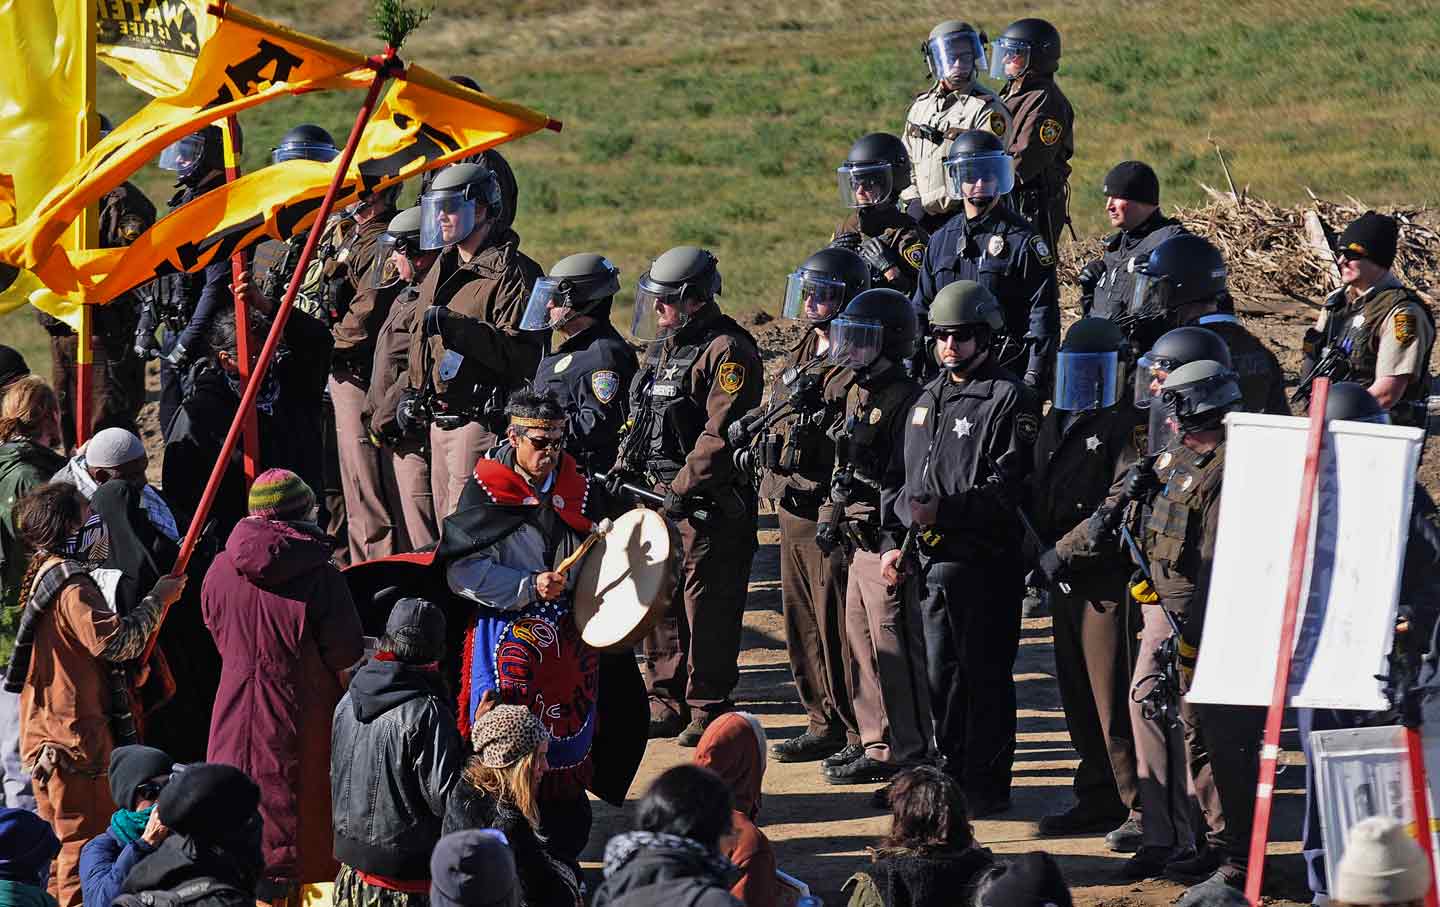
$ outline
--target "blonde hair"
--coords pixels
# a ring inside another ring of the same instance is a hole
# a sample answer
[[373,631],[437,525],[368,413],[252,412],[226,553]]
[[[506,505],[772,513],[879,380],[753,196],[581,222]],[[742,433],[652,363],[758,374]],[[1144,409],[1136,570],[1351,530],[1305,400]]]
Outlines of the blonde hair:
[[473,786],[489,795],[498,803],[508,804],[523,814],[533,829],[538,830],[540,822],[537,783],[534,769],[536,761],[540,758],[541,749],[537,747],[510,765],[503,768],[493,768],[485,765],[478,755],[471,756],[463,772],[465,780]]
[[18,437],[33,438],[47,419],[59,417],[58,399],[53,389],[41,377],[30,375],[16,380],[6,389],[0,405],[0,443]]

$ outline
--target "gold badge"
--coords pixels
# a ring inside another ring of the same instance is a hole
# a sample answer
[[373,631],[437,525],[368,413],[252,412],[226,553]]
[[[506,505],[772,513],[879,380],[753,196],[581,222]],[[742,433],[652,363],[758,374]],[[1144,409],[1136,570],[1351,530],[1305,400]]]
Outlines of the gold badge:
[[555,363],[553,370],[554,374],[559,374],[567,369],[573,360],[573,354],[567,354]]
[[987,246],[987,253],[993,257],[998,257],[1004,255],[1006,251],[1006,243],[1003,236],[997,234],[990,237]]
[[734,362],[727,362],[720,365],[717,379],[720,389],[728,394],[734,395],[742,388],[745,378],[745,370],[743,366]]
[[925,245],[922,243],[916,243],[904,248],[903,257],[913,266],[918,268],[922,265],[925,249]]
[[871,411],[868,418],[869,424],[874,425],[880,422],[882,418],[882,410],[877,407]]
[[989,118],[989,128],[996,136],[1003,136],[1005,131],[1006,125],[1004,117],[997,111],[991,111]]
[[1063,128],[1059,121],[1052,118],[1048,118],[1040,125],[1038,134],[1041,141],[1045,146],[1054,145],[1060,138],[1063,132]]
[[1396,341],[1402,345],[1406,345],[1416,338],[1414,319],[1410,312],[1403,310],[1395,312],[1394,321],[1394,333]]

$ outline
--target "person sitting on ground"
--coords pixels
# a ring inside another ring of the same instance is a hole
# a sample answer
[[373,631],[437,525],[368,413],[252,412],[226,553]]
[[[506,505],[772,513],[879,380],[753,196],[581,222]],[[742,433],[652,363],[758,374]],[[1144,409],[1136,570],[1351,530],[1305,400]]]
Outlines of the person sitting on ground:
[[361,624],[346,582],[331,561],[332,545],[315,521],[316,499],[310,487],[291,471],[271,468],[256,478],[249,495],[249,516],[237,524],[207,573],[202,590],[202,612],[224,663],[211,717],[208,760],[238,766],[260,786],[264,834],[265,871],[258,894],[261,900],[278,901],[298,892],[299,886],[335,879],[339,866],[334,860],[330,796],[330,732],[334,711],[345,689],[340,675],[364,655]]
[[126,878],[113,907],[153,907],[157,904],[176,903],[178,891],[184,888],[184,907],[256,907],[255,887],[264,865],[261,844],[260,789],[243,771],[231,765],[200,763],[186,767],[163,789],[155,808],[155,821],[167,827],[170,833],[155,852],[138,863]]
[[1048,853],[1036,851],[1007,858],[991,866],[983,875],[975,887],[974,907],[1072,907],[1072,896],[1055,859]]
[[1350,830],[1343,855],[1337,868],[1337,876],[1331,902],[1339,907],[1421,907],[1432,881],[1429,861],[1422,849],[1400,822],[1388,817],[1375,816],[1358,821]]
[[436,847],[430,861],[431,884],[429,891],[429,907],[521,907],[522,888],[517,874],[515,858],[503,834],[492,828],[456,832],[445,836]]
[[56,907],[56,902],[46,889],[51,863],[60,850],[60,842],[48,824],[33,812],[16,808],[0,808],[0,907]]
[[850,893],[849,907],[895,907],[941,907],[965,902],[981,874],[993,864],[994,856],[975,842],[962,787],[951,777],[933,766],[919,766],[900,773],[888,789],[892,820],[890,834],[871,850],[872,866],[847,880],[842,889]]
[[376,655],[356,671],[348,690],[335,709],[331,735],[331,797],[335,855],[341,864],[335,883],[335,907],[424,907],[430,883],[428,866],[431,853],[440,838],[447,794],[455,784],[461,767],[462,747],[450,699],[438,668],[445,650],[446,622],[441,608],[419,598],[401,598],[393,605]]
[[592,903],[593,907],[733,907],[741,904],[728,891],[738,878],[738,870],[724,854],[730,849],[734,803],[729,787],[715,772],[693,765],[676,765],[657,777],[638,804],[635,815],[636,830],[615,836],[605,845],[603,868],[604,880]]
[[521,884],[523,903],[535,907],[561,907],[582,904],[578,868],[546,849],[547,840],[540,835],[539,784],[548,767],[549,735],[542,721],[525,706],[500,703],[489,690],[476,713],[480,715],[470,734],[473,752],[458,783],[450,790],[442,830],[446,834],[467,829],[492,828],[502,832],[513,850]]
[[82,901],[78,856],[86,843],[107,829],[109,790],[104,774],[117,741],[135,733],[129,714],[130,690],[122,686],[128,676],[125,667],[141,655],[156,632],[167,608],[180,598],[186,578],[163,576],[133,610],[122,616],[112,610],[85,566],[105,544],[102,524],[90,520],[89,507],[74,486],[48,482],[20,501],[16,520],[20,537],[35,553],[22,583],[28,597],[5,678],[5,689],[20,693],[21,757],[32,776],[39,815],[51,823],[62,843],[52,887],[62,907],[77,907]]
[[106,830],[85,845],[80,855],[80,872],[85,907],[109,907],[119,893],[126,877],[138,862],[156,850],[169,832],[155,816],[155,804],[172,774],[174,767],[172,758],[162,750],[140,745],[120,746],[112,751],[108,776],[111,795],[117,807]]
[[729,785],[734,799],[733,824],[734,836],[725,856],[740,870],[740,878],[731,889],[731,894],[744,903],[753,907],[764,907],[775,903],[779,892],[774,851],[768,837],[754,825],[761,806],[761,789],[766,766],[767,739],[762,726],[755,716],[746,712],[732,712],[716,718],[707,728],[698,745],[694,763],[715,772]]

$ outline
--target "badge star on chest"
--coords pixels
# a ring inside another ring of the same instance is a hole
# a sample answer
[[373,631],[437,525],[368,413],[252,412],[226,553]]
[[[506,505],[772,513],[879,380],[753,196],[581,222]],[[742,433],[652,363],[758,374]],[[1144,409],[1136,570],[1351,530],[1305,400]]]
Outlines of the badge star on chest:
[[1090,435],[1085,441],[1087,451],[1094,452],[1100,447],[1100,441],[1097,435]]
[[969,421],[967,417],[961,417],[955,419],[954,425],[952,429],[957,438],[962,439],[970,436],[975,424]]
[[669,381],[674,380],[678,375],[680,371],[680,366],[669,366],[664,370],[664,374],[663,376],[664,380]]

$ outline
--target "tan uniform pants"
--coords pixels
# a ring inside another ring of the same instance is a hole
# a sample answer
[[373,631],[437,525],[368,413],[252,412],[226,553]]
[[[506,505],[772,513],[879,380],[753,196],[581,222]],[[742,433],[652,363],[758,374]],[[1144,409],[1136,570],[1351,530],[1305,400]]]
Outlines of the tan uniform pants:
[[407,452],[392,451],[388,453],[393,474],[397,485],[399,505],[404,524],[405,536],[410,546],[408,550],[419,550],[436,542],[439,538],[437,525],[428,451],[412,450]]
[[851,655],[859,670],[853,705],[866,755],[877,761],[916,764],[926,759],[932,735],[928,684],[925,673],[925,643],[913,581],[892,592],[881,576],[881,555],[856,549],[849,568],[845,604],[845,620]]
[[411,550],[404,528],[395,517],[399,513],[400,495],[390,456],[370,443],[361,415],[365,400],[365,390],[356,384],[339,380],[332,375],[327,382],[334,410],[341,484],[344,496],[350,563],[357,563]]
[[474,467],[481,456],[498,442],[498,437],[479,423],[473,422],[448,431],[432,426],[430,430],[431,464],[431,484],[436,522],[441,524],[456,508],[467,481],[473,475]]
[[[1150,689],[1148,681],[1141,689],[1132,693],[1129,709],[1135,748],[1137,780],[1142,814],[1143,839],[1146,846],[1190,848],[1195,839],[1192,822],[1195,806],[1188,779],[1185,733],[1182,725],[1163,730],[1158,723],[1143,716],[1141,704],[1134,701]],[[1169,625],[1158,606],[1142,606],[1143,624],[1132,683],[1160,671],[1155,651],[1170,634]]]

